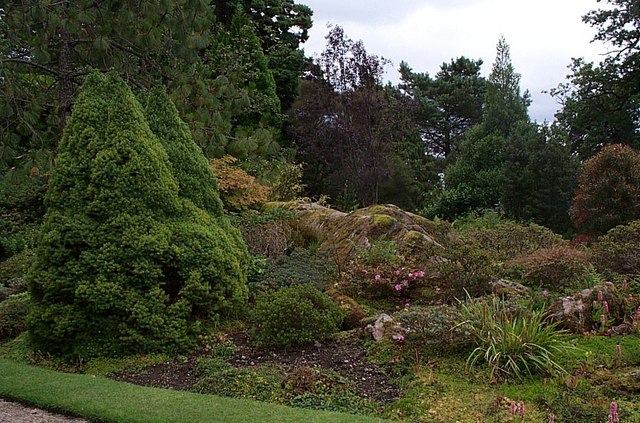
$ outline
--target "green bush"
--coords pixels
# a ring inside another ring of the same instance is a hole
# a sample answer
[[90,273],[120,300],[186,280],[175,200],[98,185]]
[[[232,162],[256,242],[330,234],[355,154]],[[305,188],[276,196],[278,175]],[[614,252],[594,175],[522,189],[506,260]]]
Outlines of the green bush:
[[69,357],[120,356],[142,353],[183,351],[191,346],[197,319],[243,307],[247,299],[246,274],[248,255],[239,234],[222,217],[197,207],[189,198],[181,197],[178,183],[172,173],[173,166],[163,146],[150,129],[140,104],[123,81],[115,74],[103,75],[95,73],[88,76],[75,102],[74,110],[66,125],[46,197],[47,211],[29,280],[34,303],[28,320],[30,337],[35,349],[55,355]]
[[470,301],[461,304],[465,320],[461,325],[463,329],[469,332],[472,343],[475,347],[468,358],[467,363],[472,366],[482,363],[487,364],[491,372],[491,377],[495,376],[499,379],[520,378],[537,373],[565,371],[554,360],[556,354],[570,347],[564,343],[560,332],[555,331],[555,325],[546,323],[542,311],[523,310],[493,295],[490,299],[481,301]]
[[35,246],[39,227],[44,214],[43,198],[47,187],[47,178],[34,175],[27,178],[13,179],[6,176],[0,179],[0,261]]
[[277,368],[264,366],[259,366],[251,368],[237,368],[218,358],[202,358],[198,360],[196,370],[198,379],[193,388],[196,392],[231,397],[248,398],[260,401],[276,401],[281,391],[281,387],[285,379],[283,372]]
[[431,306],[414,306],[394,314],[393,318],[402,327],[407,329],[406,344],[432,353],[441,354],[455,353],[463,350],[470,342],[468,334],[463,327],[458,325],[465,319],[459,307],[452,305],[435,305]]
[[504,261],[508,260],[531,253],[542,248],[546,248],[558,245],[567,244],[560,235],[555,234],[551,230],[535,224],[528,224],[526,225],[507,221],[491,227],[479,229],[470,229],[462,232],[463,238],[473,240],[483,249],[489,252],[494,259],[500,261]]
[[16,294],[27,290],[26,274],[34,256],[33,250],[23,250],[23,251],[1,262],[0,263],[0,301],[10,295]]
[[15,337],[26,330],[26,319],[31,303],[30,295],[24,291],[23,293],[10,296],[0,303],[0,340],[7,338],[11,338]]
[[618,226],[612,229],[605,235],[599,238],[592,244],[590,252],[593,263],[600,272],[608,273],[629,274],[640,274],[640,219],[627,224]]
[[307,285],[282,288],[276,291],[266,291],[259,294],[251,314],[251,326],[249,331],[252,342],[259,346],[278,346],[289,347],[327,338],[336,333],[344,317],[344,311],[326,295],[313,286]]
[[278,288],[296,285],[310,284],[324,292],[338,276],[337,269],[333,263],[303,248],[295,248],[290,254],[281,256],[270,262],[268,266],[254,286],[249,286],[250,290],[278,289]]
[[440,296],[444,296],[443,300],[450,301],[463,298],[467,295],[478,296],[491,292],[491,282],[496,280],[497,268],[488,251],[480,246],[472,239],[460,238],[450,241],[442,255],[442,259],[435,262],[429,273],[430,284],[440,289]]
[[588,254],[567,245],[561,245],[541,249],[527,255],[519,257],[507,263],[507,267],[511,268],[513,276],[518,275],[522,283],[528,286],[546,288],[554,290],[561,290],[565,288],[575,287],[590,271],[590,266]]

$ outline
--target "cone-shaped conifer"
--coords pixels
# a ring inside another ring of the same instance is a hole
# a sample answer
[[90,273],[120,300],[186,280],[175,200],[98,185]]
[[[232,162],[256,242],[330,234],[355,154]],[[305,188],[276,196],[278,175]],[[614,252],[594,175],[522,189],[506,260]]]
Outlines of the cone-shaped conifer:
[[30,335],[34,348],[54,354],[73,357],[112,356],[158,351],[179,351],[189,347],[195,317],[239,304],[246,298],[246,249],[233,240],[211,215],[179,196],[179,185],[174,177],[167,153],[149,127],[142,107],[125,83],[116,75],[94,73],[88,77],[77,99],[63,136],[46,200],[47,210],[35,261],[30,273],[30,288],[34,303],[29,319]]

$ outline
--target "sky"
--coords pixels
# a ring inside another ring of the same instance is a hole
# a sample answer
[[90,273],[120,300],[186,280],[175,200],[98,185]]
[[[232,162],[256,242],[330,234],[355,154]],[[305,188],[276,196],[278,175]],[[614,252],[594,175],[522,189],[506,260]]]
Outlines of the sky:
[[591,42],[597,30],[582,21],[582,16],[591,10],[603,8],[603,4],[593,0],[335,0],[296,0],[308,6],[315,12],[310,37],[303,47],[307,56],[317,57],[325,48],[328,23],[341,26],[349,38],[362,41],[368,53],[385,57],[393,62],[387,69],[386,79],[394,83],[399,81],[398,68],[401,61],[407,62],[414,72],[426,72],[433,76],[438,72],[441,64],[461,56],[483,60],[482,75],[488,76],[496,54],[496,45],[500,36],[504,35],[509,47],[514,68],[521,76],[521,91],[529,90],[533,101],[529,111],[531,118],[539,122],[552,120],[559,107],[557,100],[542,92],[557,87],[559,83],[566,82],[572,58],[584,58],[589,62],[600,62],[608,49],[600,42]]

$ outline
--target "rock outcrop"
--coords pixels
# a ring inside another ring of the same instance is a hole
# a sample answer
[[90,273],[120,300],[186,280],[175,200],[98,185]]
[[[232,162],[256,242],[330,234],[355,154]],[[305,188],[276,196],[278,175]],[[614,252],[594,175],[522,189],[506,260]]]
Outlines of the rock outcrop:
[[376,205],[360,209],[350,213],[345,213],[312,203],[304,202],[273,202],[265,204],[266,209],[278,207],[295,212],[300,218],[299,224],[317,233],[321,242],[320,248],[335,255],[345,262],[354,257],[358,249],[369,247],[372,242],[382,237],[386,239],[396,241],[399,246],[409,246],[413,248],[431,247],[442,248],[442,243],[450,234],[450,227],[444,223],[437,223],[415,214],[405,211],[394,205]]

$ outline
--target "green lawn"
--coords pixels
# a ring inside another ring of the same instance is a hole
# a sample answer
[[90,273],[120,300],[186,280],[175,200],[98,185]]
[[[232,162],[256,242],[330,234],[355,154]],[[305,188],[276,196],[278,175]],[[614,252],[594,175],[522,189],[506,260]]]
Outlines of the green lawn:
[[202,423],[221,422],[229,423],[238,422],[341,422],[382,422],[383,420],[374,418],[345,414],[299,409],[247,400],[218,397],[171,390],[142,387],[97,376],[63,373],[37,367],[21,364],[8,360],[0,360],[0,397],[22,401],[53,411],[61,412],[103,422],[151,423],[166,422]]

